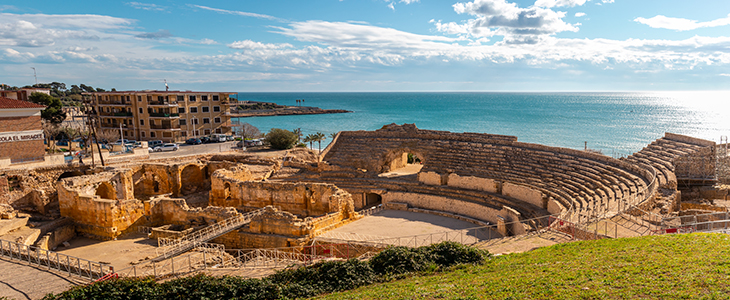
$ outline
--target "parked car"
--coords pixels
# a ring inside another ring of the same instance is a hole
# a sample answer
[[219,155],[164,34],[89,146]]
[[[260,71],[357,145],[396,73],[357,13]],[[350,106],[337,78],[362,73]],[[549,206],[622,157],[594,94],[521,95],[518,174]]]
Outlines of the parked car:
[[209,143],[212,141],[207,137],[201,137],[200,139],[202,143]]
[[179,145],[174,143],[165,143],[165,144],[155,147],[154,150],[155,152],[172,151],[176,151],[179,149]]
[[186,139],[186,144],[193,145],[203,144],[201,143],[203,142],[199,139],[195,138],[191,138],[187,140]]
[[148,148],[153,149],[158,146],[162,145],[163,143],[163,141],[159,140],[150,140],[152,141],[148,141]]

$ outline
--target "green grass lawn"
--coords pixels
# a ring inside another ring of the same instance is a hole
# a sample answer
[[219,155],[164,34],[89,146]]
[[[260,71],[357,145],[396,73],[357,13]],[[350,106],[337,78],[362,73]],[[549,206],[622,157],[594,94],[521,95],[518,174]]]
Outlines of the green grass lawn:
[[730,234],[684,234],[566,243],[527,252],[496,257],[479,266],[461,266],[449,272],[417,276],[382,284],[376,284],[345,292],[326,295],[326,299],[537,299],[730,299]]

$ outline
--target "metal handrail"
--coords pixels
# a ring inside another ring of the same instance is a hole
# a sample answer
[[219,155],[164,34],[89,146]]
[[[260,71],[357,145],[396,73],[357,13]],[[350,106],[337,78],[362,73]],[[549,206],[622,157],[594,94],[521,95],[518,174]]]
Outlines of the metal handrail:
[[68,274],[68,276],[77,275],[92,281],[99,279],[109,274],[114,272],[113,267],[108,264],[67,255],[37,247],[0,239],[0,256],[8,257],[11,260],[17,260],[27,262],[32,265],[47,269],[60,271]]

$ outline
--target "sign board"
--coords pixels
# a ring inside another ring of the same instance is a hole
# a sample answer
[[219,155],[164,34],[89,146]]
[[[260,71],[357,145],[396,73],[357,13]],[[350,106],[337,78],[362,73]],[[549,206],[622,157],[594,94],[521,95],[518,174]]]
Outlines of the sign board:
[[33,141],[38,140],[44,140],[44,135],[42,130],[34,130],[32,131],[27,131],[5,132],[0,132],[0,143],[11,142]]

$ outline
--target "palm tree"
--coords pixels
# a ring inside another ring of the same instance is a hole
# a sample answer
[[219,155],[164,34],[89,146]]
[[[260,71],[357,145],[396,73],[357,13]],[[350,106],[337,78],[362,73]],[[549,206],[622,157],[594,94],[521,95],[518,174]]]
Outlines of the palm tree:
[[297,128],[292,131],[292,132],[296,134],[297,136],[297,144],[299,144],[301,140],[303,134],[302,133],[301,128]]
[[314,134],[314,141],[318,142],[319,148],[319,152],[321,152],[321,142],[326,139],[326,137],[324,133],[318,132]]
[[312,134],[308,134],[303,140],[304,143],[309,143],[310,145],[310,149],[313,148],[313,143],[315,140],[315,136]]

